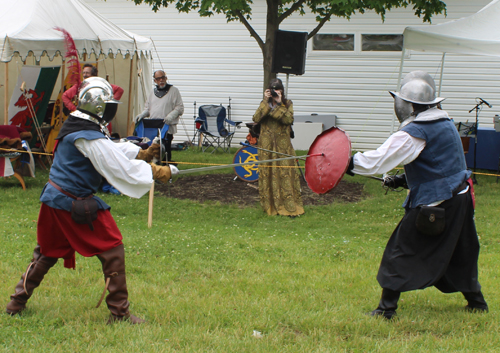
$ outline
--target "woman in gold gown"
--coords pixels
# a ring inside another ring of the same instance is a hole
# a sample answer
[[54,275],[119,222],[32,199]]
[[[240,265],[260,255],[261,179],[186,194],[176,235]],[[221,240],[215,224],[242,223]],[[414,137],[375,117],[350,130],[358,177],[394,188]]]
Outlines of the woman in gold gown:
[[[260,202],[265,212],[271,215],[297,216],[304,213],[300,190],[300,182],[298,172],[293,160],[283,160],[259,165],[259,188]],[[260,124],[260,134],[258,144],[260,148],[289,155],[296,155],[290,140],[291,127],[293,120],[293,102],[285,98],[283,85],[281,79],[273,79],[264,93],[264,98],[261,102],[253,117],[253,121]],[[284,156],[275,153],[259,150],[258,155],[260,160],[276,159]]]

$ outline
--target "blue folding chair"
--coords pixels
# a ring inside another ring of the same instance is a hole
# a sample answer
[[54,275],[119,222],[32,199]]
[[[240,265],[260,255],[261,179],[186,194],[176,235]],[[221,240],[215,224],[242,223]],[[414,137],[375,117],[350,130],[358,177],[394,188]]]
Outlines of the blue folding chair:
[[129,140],[135,140],[134,144],[135,143],[144,148],[151,145],[155,137],[160,137],[160,152],[161,160],[163,160],[166,150],[164,142],[169,126],[165,124],[163,119],[141,119],[136,125],[133,137],[128,137]]
[[151,140],[146,142],[150,146],[154,138],[160,136],[161,140],[164,140],[170,126],[165,124],[163,119],[141,119],[136,125],[134,133],[134,136],[140,137],[144,138],[145,137]]
[[199,107],[198,117],[195,121],[199,127],[197,132],[201,141],[202,152],[205,152],[208,148],[213,147],[212,154],[219,148],[225,152],[229,152],[232,139],[236,128],[243,122],[235,122],[227,118],[226,117],[226,108],[221,105],[203,105]]

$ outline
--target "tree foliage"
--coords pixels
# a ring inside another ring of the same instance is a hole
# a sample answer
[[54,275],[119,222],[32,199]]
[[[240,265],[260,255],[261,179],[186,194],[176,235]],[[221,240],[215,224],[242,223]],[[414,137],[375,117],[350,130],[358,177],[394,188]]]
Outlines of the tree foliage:
[[274,44],[274,34],[282,22],[293,14],[305,15],[307,9],[316,16],[316,23],[308,35],[308,39],[312,38],[332,17],[339,17],[349,19],[357,13],[363,14],[367,11],[374,11],[381,16],[382,22],[385,18],[386,13],[392,9],[411,6],[415,14],[425,22],[431,22],[432,15],[441,14],[446,14],[446,4],[440,0],[313,0],[266,0],[267,8],[266,33],[265,38],[261,38],[251,25],[253,0],[133,0],[137,4],[145,3],[152,6],[152,10],[156,12],[161,8],[174,4],[176,9],[181,12],[197,11],[201,17],[207,17],[217,14],[224,14],[228,22],[239,21],[244,25],[261,48],[264,58],[264,85],[274,76],[271,72],[272,56]]

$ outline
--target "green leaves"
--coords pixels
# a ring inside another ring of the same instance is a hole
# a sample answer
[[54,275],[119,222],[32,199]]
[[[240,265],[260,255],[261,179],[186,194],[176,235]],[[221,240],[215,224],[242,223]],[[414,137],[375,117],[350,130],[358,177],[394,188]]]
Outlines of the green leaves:
[[381,16],[382,21],[384,21],[386,12],[394,8],[407,7],[411,5],[415,14],[425,22],[430,22],[433,15],[442,13],[446,14],[446,4],[440,0],[266,0],[267,7],[266,28],[265,36],[260,36],[251,25],[253,0],[247,0],[133,0],[137,4],[149,4],[155,12],[164,7],[174,3],[176,9],[180,12],[198,11],[200,17],[207,17],[217,14],[225,14],[227,22],[238,21],[242,23],[257,42],[263,54],[264,86],[276,75],[271,72],[272,53],[274,46],[274,33],[286,19],[295,14],[304,15],[307,9],[315,15],[316,25],[308,34],[309,40],[333,17],[337,17],[349,19],[356,14],[363,14],[366,10],[374,11]]
[[[277,18],[285,14],[285,19],[295,13],[304,15],[306,5],[311,11],[311,12],[318,15],[316,18],[317,22],[321,22],[325,17],[332,16],[348,18],[357,13],[361,14],[368,10],[372,10],[381,15],[382,20],[384,20],[386,12],[396,8],[407,7],[411,5],[416,16],[423,19],[424,22],[430,22],[433,15],[442,14],[446,14],[446,4],[440,0],[332,0],[328,1],[322,0],[286,0],[282,1],[276,0],[267,0],[268,8],[269,11],[275,11],[275,13],[267,13],[272,17]],[[175,3],[175,7],[178,11],[187,13],[193,10],[198,11],[199,15],[203,17],[210,16],[215,13],[220,14],[225,14],[228,21],[239,20],[238,12],[247,19],[251,19],[253,1],[249,0],[170,0],[133,0],[136,5],[144,3],[150,5],[153,11],[156,12],[162,7],[166,8],[170,5]]]
[[[166,8],[170,4],[175,2],[175,0],[133,0],[136,5],[138,5],[144,3],[152,6],[152,11],[156,12],[162,7]],[[177,1],[180,2],[184,2],[182,1]]]
[[357,13],[363,14],[367,10],[372,10],[381,16],[384,21],[386,12],[396,8],[405,8],[412,4],[414,12],[419,18],[423,17],[424,22],[431,22],[431,16],[443,13],[446,15],[446,5],[443,1],[437,0],[361,0],[338,0],[328,1],[321,0],[317,1],[309,1],[308,5],[312,12],[318,15],[316,19],[319,23],[328,14],[349,19],[353,15]]

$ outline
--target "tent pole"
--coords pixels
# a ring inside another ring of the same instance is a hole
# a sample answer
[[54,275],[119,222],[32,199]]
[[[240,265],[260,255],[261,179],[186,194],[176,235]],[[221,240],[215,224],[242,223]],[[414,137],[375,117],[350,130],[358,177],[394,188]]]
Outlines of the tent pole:
[[405,49],[406,48],[403,48],[402,53],[400,64],[399,74],[398,77],[397,86],[397,90],[399,91],[401,80],[403,68],[404,63]]
[[135,52],[134,55],[130,54],[131,58],[130,62],[129,83],[128,106],[127,121],[126,131],[128,136],[132,135],[133,131],[132,132],[130,131],[131,125],[130,127],[132,100],[132,94],[133,74],[133,63],[135,55]]
[[8,99],[8,94],[9,88],[8,81],[8,62],[5,62],[5,76],[4,89],[5,87],[4,96],[4,125],[8,125],[8,108],[9,104]]
[[[400,67],[398,77],[397,85],[397,89],[399,92],[401,80],[404,62],[405,53],[405,49],[403,46],[402,53],[400,63]],[[394,112],[393,117],[391,124],[391,135],[394,131],[394,126],[396,118],[396,116]]]
[[439,88],[437,96],[441,96],[442,83],[444,67],[445,56],[446,54],[447,53],[443,52],[441,64],[441,70],[439,82]]
[[[64,90],[65,72],[65,60],[63,55],[62,57],[61,76],[61,94],[64,94]],[[59,128],[62,126],[63,122],[63,104],[64,104],[61,100],[60,105],[59,115],[58,124]]]

